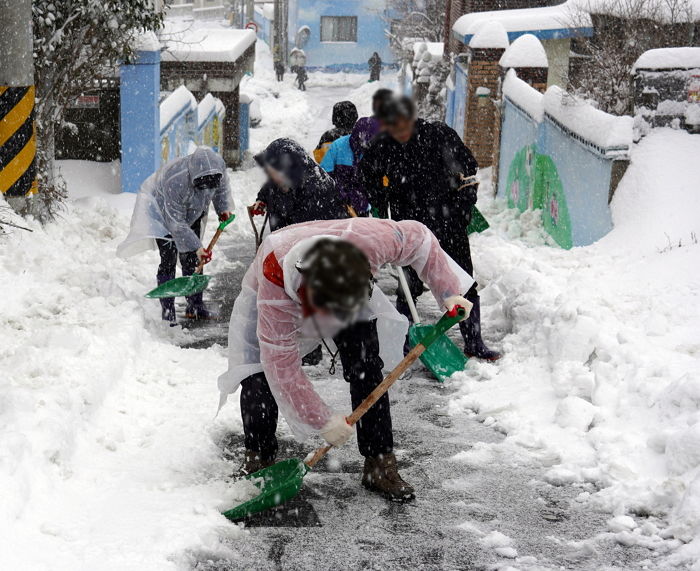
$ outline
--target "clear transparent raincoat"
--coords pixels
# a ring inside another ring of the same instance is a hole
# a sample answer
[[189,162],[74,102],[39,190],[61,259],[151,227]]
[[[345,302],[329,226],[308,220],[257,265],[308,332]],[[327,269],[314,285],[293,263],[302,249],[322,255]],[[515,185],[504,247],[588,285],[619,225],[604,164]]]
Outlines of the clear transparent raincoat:
[[[128,237],[117,247],[117,254],[124,258],[155,247],[155,239],[171,236],[180,252],[188,252],[196,250],[202,246],[200,238],[190,227],[199,217],[205,214],[212,202],[217,213],[233,210],[233,201],[226,174],[226,168],[223,158],[209,148],[199,147],[191,154],[165,164],[142,184],[137,196]],[[197,177],[221,173],[221,184],[218,188],[204,191],[195,190],[192,183]]]
[[[333,413],[315,390],[302,369],[301,358],[320,344],[319,332],[311,319],[304,317],[299,291],[303,279],[295,266],[317,239],[333,236],[351,242],[366,254],[375,275],[383,265],[412,266],[431,290],[440,307],[448,296],[464,294],[475,281],[443,251],[434,235],[423,224],[413,221],[396,222],[371,218],[355,218],[343,220],[320,221],[293,225],[272,234],[264,241],[243,280],[241,292],[234,305],[229,326],[229,370],[218,379],[222,405],[246,377],[263,371],[280,410],[296,436],[302,439],[322,428]],[[386,369],[392,369],[403,357],[402,349],[408,326],[406,318],[400,315],[379,288],[375,286],[370,300],[359,317],[360,321],[376,319],[382,358]],[[323,338],[330,339],[346,325],[329,318],[316,318]],[[275,257],[282,271],[283,287],[270,280],[265,271],[270,255]]]

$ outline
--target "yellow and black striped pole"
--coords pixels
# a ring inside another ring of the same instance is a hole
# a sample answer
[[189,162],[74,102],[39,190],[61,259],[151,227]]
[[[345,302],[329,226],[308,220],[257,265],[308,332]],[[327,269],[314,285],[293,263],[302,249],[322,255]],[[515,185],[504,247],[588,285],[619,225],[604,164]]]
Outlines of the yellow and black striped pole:
[[34,119],[35,94],[34,79],[32,21],[32,0],[0,0],[0,51],[0,191],[14,208],[22,207],[23,197],[37,193],[36,158],[36,143]]
[[34,121],[34,111],[35,91],[34,86],[14,87],[0,86],[0,192],[7,196],[23,196],[36,193],[37,189],[36,170],[36,143]]

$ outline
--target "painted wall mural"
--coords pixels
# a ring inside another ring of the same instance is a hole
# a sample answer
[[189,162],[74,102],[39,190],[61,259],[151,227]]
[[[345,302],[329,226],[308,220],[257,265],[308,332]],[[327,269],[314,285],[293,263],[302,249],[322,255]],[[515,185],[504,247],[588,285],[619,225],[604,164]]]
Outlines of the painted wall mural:
[[521,211],[536,209],[541,211],[543,226],[559,246],[566,249],[592,244],[613,229],[609,203],[613,166],[618,157],[609,155],[566,130],[545,114],[542,118],[535,119],[524,109],[505,97],[502,115],[501,142],[499,159],[498,196],[504,199],[509,207]]
[[516,153],[510,165],[506,184],[507,192],[506,200],[509,208],[516,208],[521,211],[537,209],[542,210],[543,224],[546,230],[562,248],[570,249],[573,245],[571,225],[565,193],[554,162],[549,156],[538,154],[535,145],[534,144],[523,147]]

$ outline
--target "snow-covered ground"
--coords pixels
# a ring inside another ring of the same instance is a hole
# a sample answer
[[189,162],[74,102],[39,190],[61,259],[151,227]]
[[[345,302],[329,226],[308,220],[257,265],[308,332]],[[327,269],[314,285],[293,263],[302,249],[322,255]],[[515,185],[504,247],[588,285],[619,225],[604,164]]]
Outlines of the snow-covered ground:
[[[481,205],[493,228],[472,240],[476,277],[484,287],[481,294],[487,309],[484,320],[487,331],[499,330],[505,357],[495,365],[474,361],[451,382],[461,383],[461,396],[452,402],[453,415],[475,410],[479,418],[509,435],[503,442],[464,454],[464,461],[496,451],[540,456],[551,468],[547,477],[554,483],[581,485],[581,499],[593,502],[617,516],[609,525],[623,543],[639,543],[661,551],[700,536],[700,247],[697,240],[700,227],[700,137],[680,131],[661,130],[644,139],[634,150],[631,165],[612,201],[615,229],[593,246],[565,251],[543,245],[549,242],[533,212],[518,216],[498,201],[482,200]],[[700,557],[700,540],[679,550],[677,556]],[[635,522],[619,519],[628,514],[640,516]],[[656,526],[671,524],[660,533]]]
[[[226,479],[235,467],[221,455],[221,440],[242,428],[236,404],[231,401],[216,418],[216,378],[226,367],[225,348],[183,349],[192,333],[161,326],[158,304],[141,296],[153,286],[157,255],[153,252],[125,262],[115,257],[115,247],[127,233],[133,197],[115,194],[114,166],[70,162],[63,165],[72,199],[58,221],[43,227],[28,220],[32,235],[16,229],[0,237],[0,275],[5,285],[0,302],[0,569],[169,569],[189,567],[201,553],[240,557],[230,546],[250,532],[225,520],[219,513],[247,492]],[[612,203],[616,229],[594,246],[566,251],[551,246],[534,214],[517,215],[492,198],[486,171],[479,205],[493,227],[472,241],[477,278],[483,286],[485,334],[507,354],[497,365],[473,361],[447,384],[456,391],[448,410],[454,418],[473,417],[506,434],[506,439],[466,446],[452,460],[476,468],[496,457],[510,470],[524,457],[548,465],[547,478],[554,484],[580,487],[579,501],[610,512],[609,532],[621,543],[649,546],[650,569],[700,560],[700,542],[689,542],[700,533],[700,248],[697,244],[700,206],[700,137],[665,129],[643,140]],[[360,114],[367,114],[375,84],[366,84],[366,76],[312,73],[306,94],[293,89],[291,74],[282,86],[274,82],[270,54],[260,43],[256,74],[243,88],[259,98],[264,122],[250,133],[253,152],[280,136],[291,136],[311,149],[329,124],[332,102],[348,98],[360,104]],[[251,163],[231,175],[239,218],[222,240],[222,250],[253,239],[243,207],[252,201],[263,176]],[[494,530],[480,540],[487,548],[512,553],[511,541]],[[210,273],[225,270],[233,261],[215,257]],[[438,313],[425,295],[420,310]],[[670,552],[662,565],[653,560]],[[465,520],[463,531],[475,527]]]

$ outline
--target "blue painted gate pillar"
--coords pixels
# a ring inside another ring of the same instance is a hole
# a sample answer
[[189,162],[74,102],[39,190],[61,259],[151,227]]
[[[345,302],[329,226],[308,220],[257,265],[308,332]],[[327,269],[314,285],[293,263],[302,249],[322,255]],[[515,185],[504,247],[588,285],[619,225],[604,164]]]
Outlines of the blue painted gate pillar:
[[136,62],[121,65],[120,93],[121,105],[120,121],[121,135],[121,184],[123,192],[137,192],[144,180],[160,167],[160,109],[159,105],[160,85],[160,51],[137,51]]

